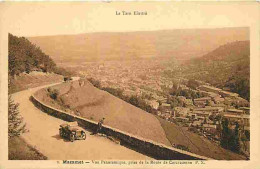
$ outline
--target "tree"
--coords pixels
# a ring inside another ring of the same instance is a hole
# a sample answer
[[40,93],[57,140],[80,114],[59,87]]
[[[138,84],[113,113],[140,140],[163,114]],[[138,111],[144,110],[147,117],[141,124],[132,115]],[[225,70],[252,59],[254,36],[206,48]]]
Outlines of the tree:
[[245,131],[245,135],[247,140],[250,141],[250,131],[246,130]]
[[210,104],[209,100],[206,100],[206,106],[209,106]]
[[196,80],[190,79],[189,79],[187,83],[187,87],[192,88],[190,89],[195,89],[200,85]]
[[15,103],[14,102],[9,94],[8,101],[8,137],[20,136],[20,134],[25,133],[27,131],[26,128],[26,124],[23,123],[23,119],[20,115],[19,110],[19,104]]
[[178,88],[178,85],[175,83],[173,83],[173,85],[169,92],[169,94],[175,96],[176,94],[177,96],[179,92]]
[[222,126],[221,139],[220,143],[222,147],[228,149],[229,147],[229,146],[230,130],[228,126],[229,124],[228,118],[227,120],[226,117],[222,122]]
[[238,152],[240,151],[240,147],[239,140],[240,142],[239,131],[239,124],[236,122],[235,126],[236,125],[234,130],[231,130],[229,127],[229,123],[228,119],[224,119],[222,122],[222,128],[221,137],[221,141],[220,143],[223,148],[228,149],[234,152]]
[[54,89],[48,88],[47,91],[48,91],[51,98],[55,100],[57,99],[59,94],[59,90],[58,89]]
[[[36,69],[40,70],[41,69],[45,72],[54,72],[56,70],[60,69],[56,66],[55,62],[38,47],[34,44],[33,44],[27,39],[23,37],[18,37],[11,34],[9,34],[8,45],[8,57],[9,75],[13,76],[21,74],[19,73],[25,72],[29,73],[33,70]],[[64,71],[58,71],[62,73]]]
[[234,125],[236,125],[233,138],[232,140],[233,142],[231,149],[231,150],[235,152],[239,152],[240,151],[240,147],[239,140],[240,142],[239,133],[239,125],[237,121],[236,124]]

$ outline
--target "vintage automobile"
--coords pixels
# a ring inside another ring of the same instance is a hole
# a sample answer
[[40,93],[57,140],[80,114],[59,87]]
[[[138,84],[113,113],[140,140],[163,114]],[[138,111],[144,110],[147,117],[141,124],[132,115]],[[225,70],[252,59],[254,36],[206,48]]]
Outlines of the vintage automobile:
[[60,125],[59,133],[61,137],[68,139],[72,142],[76,140],[85,140],[86,138],[86,132],[80,127],[79,127],[77,122],[70,122],[66,123]]

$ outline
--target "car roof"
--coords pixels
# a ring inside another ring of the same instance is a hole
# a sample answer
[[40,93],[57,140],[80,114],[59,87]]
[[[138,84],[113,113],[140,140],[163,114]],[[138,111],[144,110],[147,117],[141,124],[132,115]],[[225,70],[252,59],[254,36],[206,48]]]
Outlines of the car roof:
[[78,125],[77,121],[73,121],[75,122],[69,122],[67,123],[71,126],[78,126]]
[[69,130],[75,131],[82,130],[84,130],[80,127],[69,127]]
[[78,124],[75,120],[74,122],[70,122],[64,123],[59,126],[64,127],[69,126],[72,127],[77,127],[78,125]]

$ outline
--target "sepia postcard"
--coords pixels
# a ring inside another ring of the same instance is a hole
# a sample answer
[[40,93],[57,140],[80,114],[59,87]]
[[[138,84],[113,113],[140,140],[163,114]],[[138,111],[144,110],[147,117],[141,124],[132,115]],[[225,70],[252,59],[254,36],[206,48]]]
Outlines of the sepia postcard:
[[0,169],[25,168],[227,168],[260,168],[260,135],[259,131],[260,91],[260,70],[259,35],[260,7],[258,2],[250,1],[200,1],[94,1],[63,2],[45,1],[37,2],[5,1],[0,3],[0,114]]

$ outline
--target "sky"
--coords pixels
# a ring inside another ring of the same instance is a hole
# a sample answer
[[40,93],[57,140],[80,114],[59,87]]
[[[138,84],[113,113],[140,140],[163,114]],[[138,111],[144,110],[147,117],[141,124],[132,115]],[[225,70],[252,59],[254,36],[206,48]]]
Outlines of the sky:
[[[212,2],[214,3],[206,2],[133,2],[51,2],[2,2],[0,5],[0,27],[2,32],[9,32],[18,36],[41,36],[46,35],[75,34],[93,32],[114,32],[137,31],[145,31],[171,29],[196,28],[211,28],[234,27],[250,27],[257,23],[254,16],[258,10],[255,3],[243,2]],[[130,12],[137,11],[146,11],[147,15],[141,16],[133,15],[129,16],[123,15],[116,15],[116,11],[126,11]]]

